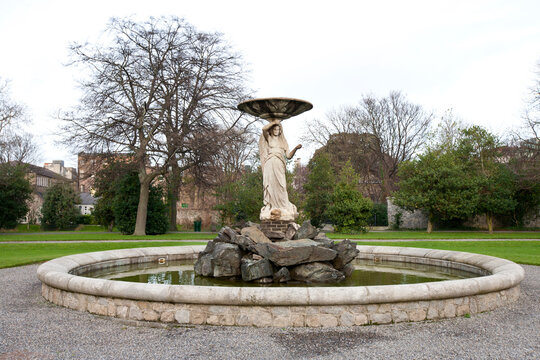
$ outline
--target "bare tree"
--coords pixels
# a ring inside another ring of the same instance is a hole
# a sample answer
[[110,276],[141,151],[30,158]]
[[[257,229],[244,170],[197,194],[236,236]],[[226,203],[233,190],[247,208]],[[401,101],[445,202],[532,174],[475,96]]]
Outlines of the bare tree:
[[538,65],[537,77],[534,84],[530,90],[530,97],[525,109],[523,116],[523,121],[519,129],[512,131],[509,150],[507,156],[510,160],[513,170],[518,176],[520,188],[531,189],[538,186],[540,182],[540,62]]
[[39,150],[32,135],[26,132],[18,130],[20,131],[4,131],[2,134],[2,140],[0,140],[0,163],[5,162],[34,163],[39,160]]
[[25,107],[21,104],[15,102],[10,98],[8,82],[4,80],[0,79],[0,162],[35,162],[39,159],[38,151],[38,147],[35,142],[33,136],[21,129],[21,125],[28,122]]
[[25,113],[24,106],[15,102],[10,98],[9,89],[9,82],[0,78],[0,135],[6,129],[10,126],[16,124],[20,122],[24,119]]
[[462,130],[468,126],[460,118],[455,115],[452,109],[447,109],[441,117],[437,126],[429,137],[430,146],[442,150],[449,150],[455,147],[462,134]]
[[426,136],[430,130],[433,114],[424,111],[421,106],[408,102],[400,92],[394,91],[387,97],[378,99],[372,96],[364,96],[360,104],[360,127],[363,132],[373,134],[379,140],[374,145],[373,149],[380,158],[382,165],[381,172],[385,193],[389,196],[395,189],[397,171],[399,163],[409,160],[425,145]]
[[359,133],[359,115],[358,108],[351,106],[343,106],[341,107],[330,111],[325,114],[325,119],[315,119],[311,120],[304,130],[304,133],[301,137],[301,141],[318,147],[325,146],[332,136],[338,134],[348,134]]
[[[355,138],[361,142],[356,145],[369,155],[369,162],[362,167],[371,170],[378,177],[383,199],[391,194],[396,188],[398,166],[401,162],[409,160],[423,148],[433,119],[433,114],[423,110],[421,106],[408,102],[404,95],[397,91],[393,91],[387,97],[377,98],[371,95],[365,95],[356,107],[344,107],[337,111],[327,114],[327,121],[317,121],[311,124],[303,139],[321,145],[327,145],[331,138],[337,134],[364,134]],[[363,171],[354,164],[357,170]]]
[[171,18],[152,18],[142,24],[123,19],[112,19],[107,29],[113,40],[109,45],[73,45],[71,49],[75,59],[74,63],[82,64],[89,72],[89,78],[81,83],[84,94],[78,107],[72,112],[64,114],[66,138],[69,142],[83,145],[84,150],[95,152],[129,152],[134,154],[134,160],[137,165],[141,185],[136,224],[134,234],[139,235],[145,234],[148,197],[150,184],[157,176],[175,172],[175,177],[180,178],[179,174],[202,161],[203,150],[213,143],[216,126],[221,123],[228,128],[238,127],[242,117],[227,117],[222,113],[231,109],[244,98],[242,63],[239,55],[232,52],[220,34],[199,32],[181,19]]

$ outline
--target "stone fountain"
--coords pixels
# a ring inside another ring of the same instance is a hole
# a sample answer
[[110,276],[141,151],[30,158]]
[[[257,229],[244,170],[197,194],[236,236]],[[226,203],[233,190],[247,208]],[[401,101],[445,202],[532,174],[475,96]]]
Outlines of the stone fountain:
[[[261,224],[250,224],[242,229],[222,228],[215,239],[206,246],[185,246],[125,249],[72,255],[52,260],[40,266],[37,273],[42,283],[42,296],[49,301],[68,308],[100,315],[139,321],[158,321],[166,323],[249,326],[302,327],[348,326],[442,319],[488,311],[518,300],[524,272],[520,266],[507,260],[477,254],[427,249],[375,246],[357,246],[345,240],[336,245],[307,221],[301,226],[295,224],[296,209],[280,189],[274,195],[271,183],[276,179],[266,180],[264,206],[261,212]],[[161,264],[168,261],[197,259],[195,267],[199,274],[218,277],[241,277],[246,281],[286,283],[289,279],[307,282],[338,282],[354,267],[350,261],[354,257],[376,263],[388,261],[437,266],[443,269],[464,270],[476,275],[472,278],[426,283],[373,286],[298,287],[280,286],[235,287],[147,284],[86,277],[86,273],[93,270],[113,269],[129,264]],[[267,151],[265,164],[269,166],[269,176],[280,176],[282,159],[291,153],[283,136],[281,121],[311,109],[311,103],[295,99],[274,98],[249,100],[238,105],[239,109],[269,121],[261,136],[262,149]],[[315,270],[322,263],[320,272]]]

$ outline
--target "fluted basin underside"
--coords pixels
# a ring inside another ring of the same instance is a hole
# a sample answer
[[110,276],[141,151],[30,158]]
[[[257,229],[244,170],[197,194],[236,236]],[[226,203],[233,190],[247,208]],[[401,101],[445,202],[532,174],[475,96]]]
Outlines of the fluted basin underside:
[[412,248],[358,246],[360,259],[407,262],[443,266],[477,273],[485,276],[467,279],[403,285],[368,286],[327,288],[323,287],[298,288],[249,288],[145,284],[87,278],[77,275],[91,268],[103,268],[126,264],[189,259],[194,259],[205,246],[182,246],[117,250],[67,256],[47,262],[38,268],[38,277],[43,282],[42,295],[53,303],[77,310],[126,319],[156,321],[171,323],[252,326],[346,326],[446,318],[490,310],[514,301],[519,297],[519,285],[525,274],[520,266],[508,260],[482,255],[459,252]]
[[272,119],[276,119],[283,120],[300,114],[313,108],[312,104],[304,100],[289,98],[278,97],[274,98],[262,98],[244,101],[238,105],[238,109],[242,111],[261,118],[269,120]]

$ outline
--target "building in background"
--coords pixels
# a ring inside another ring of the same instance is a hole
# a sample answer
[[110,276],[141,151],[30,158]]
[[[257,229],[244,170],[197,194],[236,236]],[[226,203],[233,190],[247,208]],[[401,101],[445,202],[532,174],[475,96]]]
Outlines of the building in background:
[[91,215],[93,211],[97,200],[92,194],[87,192],[84,192],[79,194],[81,202],[81,203],[77,205],[77,206],[79,210],[82,215]]
[[53,160],[53,162],[51,163],[44,163],[44,168],[54,172],[70,180],[76,180],[78,177],[77,169],[73,167],[65,167],[64,165],[64,161],[62,160]]
[[128,162],[133,161],[133,154],[113,153],[90,153],[80,152],[78,155],[78,191],[82,193],[94,193],[95,191],[94,187],[95,175],[110,163],[114,161],[123,161]]
[[41,224],[41,209],[44,201],[44,197],[49,187],[50,187],[57,183],[62,183],[69,184],[76,188],[77,183],[76,179],[70,179],[46,168],[30,164],[27,164],[28,169],[27,173],[28,179],[33,190],[32,199],[29,205],[29,210],[25,218],[20,221],[24,223]]

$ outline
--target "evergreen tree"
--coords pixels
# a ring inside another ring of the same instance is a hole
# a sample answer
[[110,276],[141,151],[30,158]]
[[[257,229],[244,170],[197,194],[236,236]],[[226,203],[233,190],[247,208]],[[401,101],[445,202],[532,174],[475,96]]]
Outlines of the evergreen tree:
[[263,205],[263,187],[262,172],[259,166],[256,171],[247,171],[236,181],[224,184],[217,189],[216,194],[218,203],[215,208],[220,212],[221,220],[224,224],[231,224],[235,222],[246,221],[252,221],[257,222],[259,219],[260,211]]
[[468,177],[476,177],[479,185],[480,196],[478,199],[476,214],[485,214],[487,226],[490,233],[493,233],[493,218],[497,215],[503,215],[511,213],[517,205],[515,197],[517,180],[510,170],[502,162],[500,149],[501,143],[497,137],[486,130],[478,126],[463,129],[455,151],[460,161],[468,165]]
[[60,183],[56,183],[47,190],[42,208],[42,225],[48,228],[59,229],[72,229],[76,226],[80,214],[76,206],[76,204],[80,203],[80,199],[72,187],[67,184]]
[[339,232],[346,233],[350,233],[360,231],[364,232],[367,231],[367,221],[371,214],[373,204],[370,199],[365,199],[357,188],[358,184],[358,176],[352,167],[350,161],[347,162],[340,172],[339,181],[334,190],[331,198],[332,202],[327,209],[327,214],[334,224]]
[[[132,172],[119,179],[114,185],[114,196],[112,204],[112,208],[115,218],[115,223],[118,229],[124,234],[130,234],[134,233],[138,206],[140,185],[139,178],[136,172]],[[149,195],[147,219],[146,224],[146,234],[161,234],[166,232],[168,228],[167,206],[163,203],[163,190],[159,187],[151,186]]]
[[306,200],[304,210],[310,218],[313,225],[318,226],[323,222],[327,220],[326,210],[332,201],[332,195],[334,190],[335,180],[334,172],[330,163],[329,156],[325,153],[319,153],[312,158],[308,165],[309,172],[308,179],[304,187],[306,195]]
[[112,161],[106,166],[97,172],[95,179],[94,186],[96,190],[94,196],[98,198],[94,208],[93,214],[96,220],[99,224],[107,227],[109,231],[112,231],[115,220],[115,215],[113,209],[113,203],[119,187],[118,185],[121,180],[131,173],[136,171],[135,165],[131,163],[127,163],[123,161]]
[[398,175],[400,179],[398,191],[393,193],[393,200],[396,205],[411,211],[419,209],[425,211],[428,217],[427,233],[432,232],[434,218],[444,220],[465,219],[475,214],[480,196],[479,178],[470,175],[468,164],[460,160],[454,152],[444,152],[432,150],[421,156],[416,160],[405,162],[400,165]]
[[27,202],[31,199],[32,190],[28,180],[26,178],[26,168],[22,165],[13,165],[8,163],[0,164],[0,228],[4,228],[8,229],[15,228],[19,219],[25,216],[28,211],[28,206]]

